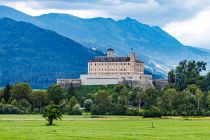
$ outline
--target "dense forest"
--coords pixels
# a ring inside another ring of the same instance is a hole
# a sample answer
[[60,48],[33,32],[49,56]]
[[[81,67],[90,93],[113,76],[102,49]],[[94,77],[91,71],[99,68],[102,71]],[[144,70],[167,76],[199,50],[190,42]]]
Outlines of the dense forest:
[[78,78],[82,74],[87,73],[87,64],[89,60],[96,56],[100,56],[104,55],[102,52],[89,49],[68,38],[62,36],[52,31],[46,30],[38,27],[32,24],[23,22],[18,22],[8,18],[0,19],[0,87],[4,86],[8,83],[25,82],[29,83],[33,88],[38,89],[47,89],[49,85],[50,85],[56,82],[56,79],[67,78]]
[[162,90],[152,88],[145,90],[139,87],[130,87],[126,85],[91,86],[82,86],[74,88],[73,86],[68,89],[63,89],[58,85],[53,85],[48,88],[48,90],[34,90],[26,83],[17,83],[13,85],[7,85],[2,89],[0,91],[0,114],[13,114],[42,113],[43,109],[50,104],[56,104],[62,114],[76,115],[80,115],[85,112],[94,115],[142,115],[145,117],[155,117],[176,115],[189,116],[205,116],[210,115],[210,72],[205,75],[201,75],[206,69],[206,63],[199,61],[187,61],[185,60],[180,62],[176,69],[170,71],[168,75],[168,85]]

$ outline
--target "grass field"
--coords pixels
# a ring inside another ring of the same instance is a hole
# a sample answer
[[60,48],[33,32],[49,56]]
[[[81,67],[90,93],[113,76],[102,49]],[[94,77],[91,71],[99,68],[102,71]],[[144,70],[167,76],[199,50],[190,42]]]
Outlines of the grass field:
[[[173,118],[151,119],[147,119],[139,117],[131,117],[109,116],[98,118],[92,118],[89,116],[64,116],[63,121],[55,121],[56,125],[52,126],[46,126],[46,121],[39,115],[0,115],[0,140],[51,140],[85,140],[89,139],[94,140],[107,140],[111,139],[118,140],[134,140],[132,139],[157,140],[161,139],[168,140],[206,140],[210,139],[210,118],[185,118],[179,117]],[[154,125],[154,128],[152,128],[152,121]]]

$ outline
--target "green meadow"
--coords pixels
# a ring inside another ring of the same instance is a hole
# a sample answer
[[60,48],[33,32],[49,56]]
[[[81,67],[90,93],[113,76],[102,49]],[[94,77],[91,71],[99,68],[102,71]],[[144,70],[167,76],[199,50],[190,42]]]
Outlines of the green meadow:
[[161,118],[148,119],[150,118],[134,117],[114,116],[110,116],[92,117],[87,115],[79,116],[72,116],[64,115],[62,121],[55,121],[55,125],[51,126],[46,126],[46,121],[39,115],[0,115],[0,139],[3,140],[68,140],[85,140],[89,139],[94,140],[141,140],[179,140],[206,140],[210,139],[210,118],[185,118],[179,117]]

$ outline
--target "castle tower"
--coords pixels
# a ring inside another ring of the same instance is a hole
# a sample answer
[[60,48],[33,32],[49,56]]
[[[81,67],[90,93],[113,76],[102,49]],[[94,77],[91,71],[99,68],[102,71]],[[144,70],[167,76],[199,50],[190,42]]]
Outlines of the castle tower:
[[130,61],[135,61],[136,59],[136,55],[134,51],[133,52],[133,48],[131,48],[130,57]]
[[114,57],[114,49],[110,48],[108,49],[107,50],[107,57]]

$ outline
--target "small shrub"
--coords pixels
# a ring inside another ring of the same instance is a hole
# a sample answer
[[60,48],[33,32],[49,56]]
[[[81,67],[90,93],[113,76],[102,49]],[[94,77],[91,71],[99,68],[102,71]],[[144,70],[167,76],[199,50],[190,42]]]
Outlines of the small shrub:
[[40,112],[38,108],[34,108],[33,110],[33,114],[39,114]]
[[13,105],[9,104],[4,104],[6,105],[2,105],[1,109],[1,113],[4,114],[23,114],[26,113],[19,108]]
[[145,110],[143,114],[143,117],[147,118],[154,117],[161,117],[162,115],[159,109],[154,107],[153,108],[149,110]]
[[111,115],[126,115],[127,107],[119,104],[113,104],[111,108]]
[[90,111],[91,107],[93,103],[94,102],[90,99],[86,99],[84,102],[84,106],[86,111]]
[[131,116],[139,116],[140,114],[138,110],[139,109],[127,109],[126,114],[126,115]]
[[70,115],[82,115],[82,110],[79,104],[76,104],[72,109],[72,111]]
[[98,105],[94,104],[91,106],[91,110],[90,111],[92,115],[102,115],[100,112]]

